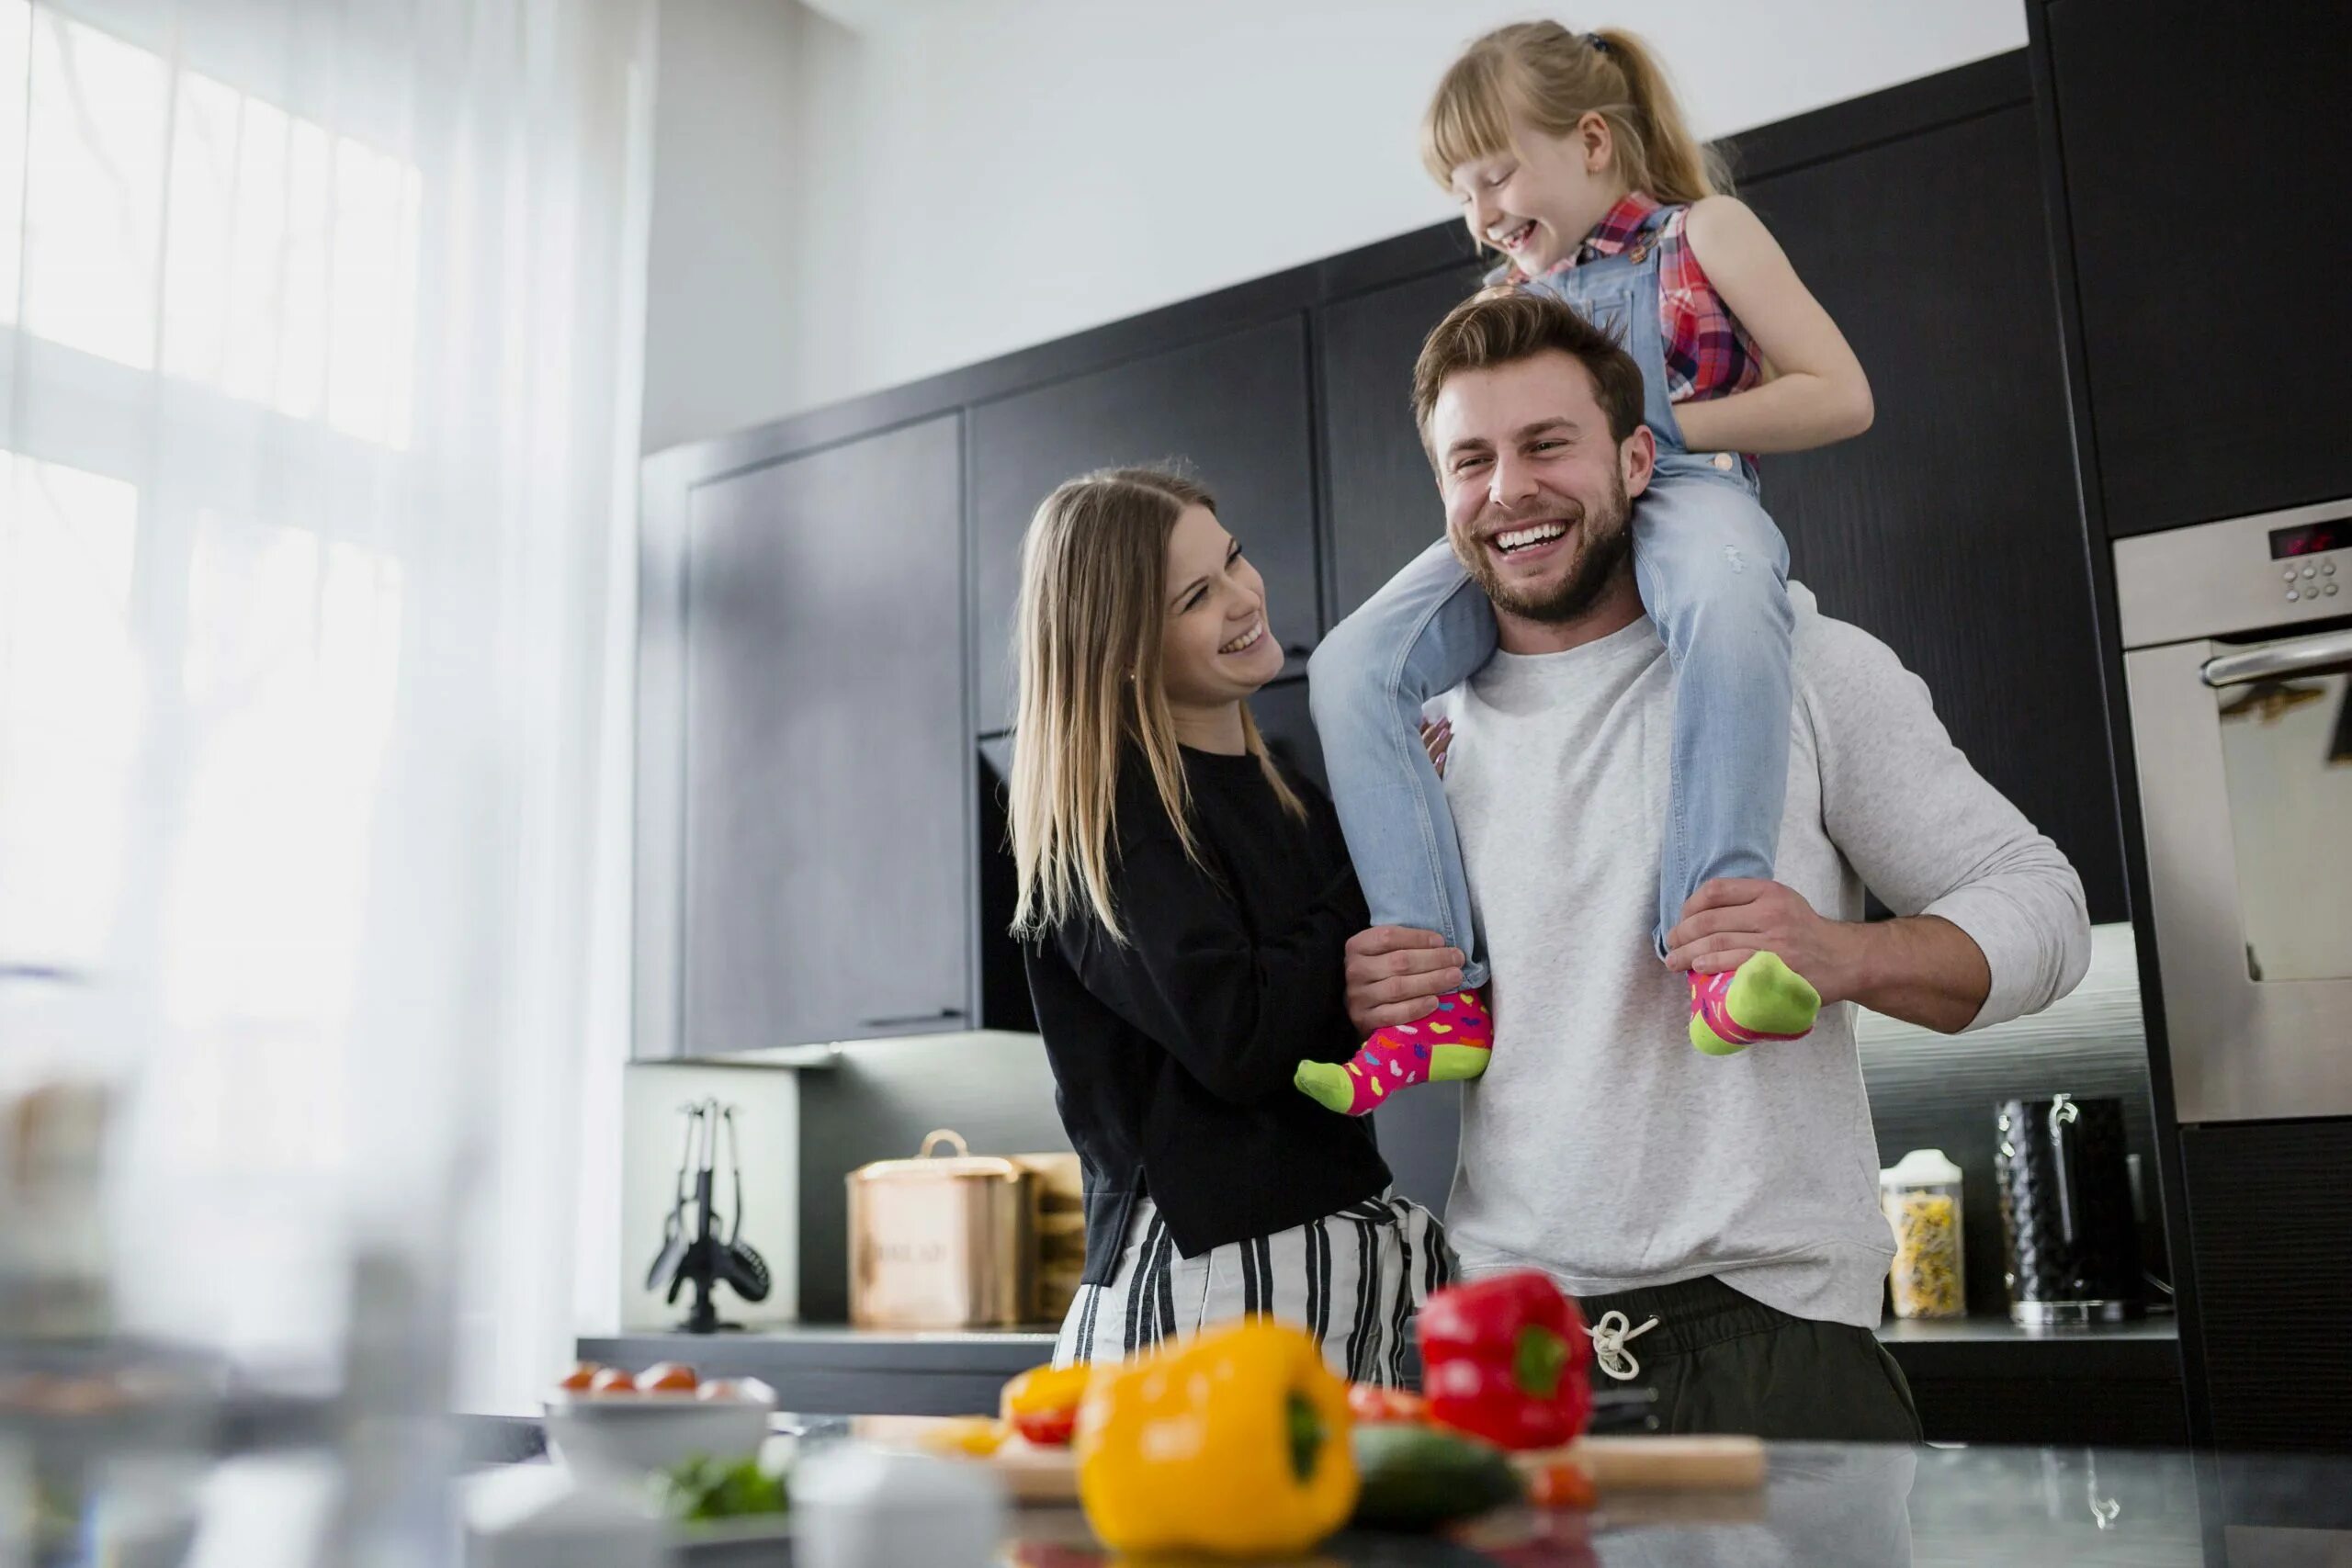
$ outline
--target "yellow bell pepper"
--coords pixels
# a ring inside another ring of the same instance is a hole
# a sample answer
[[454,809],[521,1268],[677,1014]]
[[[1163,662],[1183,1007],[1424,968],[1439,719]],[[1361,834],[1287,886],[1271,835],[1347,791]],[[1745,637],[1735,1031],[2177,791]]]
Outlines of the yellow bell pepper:
[[1003,1446],[1010,1430],[1003,1422],[984,1417],[957,1417],[944,1419],[924,1427],[917,1440],[925,1450],[947,1457],[988,1458]]
[[1076,1442],[1081,1505],[1097,1535],[1114,1551],[1136,1553],[1193,1551],[1231,1557],[1302,1552],[1340,1528],[1354,1507],[1360,1482],[1351,1449],[1347,1384],[1326,1367],[1313,1340],[1301,1330],[1257,1319],[1208,1333],[1124,1368],[1097,1368],[1081,1406]]

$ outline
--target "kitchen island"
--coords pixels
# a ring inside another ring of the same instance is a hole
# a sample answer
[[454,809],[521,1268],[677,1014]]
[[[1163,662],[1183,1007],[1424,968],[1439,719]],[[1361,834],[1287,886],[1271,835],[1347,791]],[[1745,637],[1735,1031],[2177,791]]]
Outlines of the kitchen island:
[[[1772,1444],[1763,1489],[1736,1494],[1609,1494],[1591,1515],[1508,1509],[1437,1536],[1343,1533],[1304,1561],[1317,1564],[1468,1565],[1495,1563],[1549,1568],[1804,1564],[1810,1568],[2027,1568],[2060,1564],[2293,1568],[2352,1561],[2352,1456],[2210,1456],[2180,1450]],[[1001,1562],[1041,1568],[1088,1568],[1111,1562],[1075,1508],[1021,1508],[1011,1513]],[[802,1422],[804,1447],[839,1439],[847,1423],[824,1417]],[[773,1548],[769,1554],[710,1555],[710,1568],[743,1568],[788,1561]]]

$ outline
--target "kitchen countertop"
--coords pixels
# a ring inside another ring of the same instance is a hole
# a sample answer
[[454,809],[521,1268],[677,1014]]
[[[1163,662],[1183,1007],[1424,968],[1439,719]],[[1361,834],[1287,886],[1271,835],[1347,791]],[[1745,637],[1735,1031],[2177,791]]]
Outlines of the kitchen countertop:
[[[1504,1563],[1520,1568],[1682,1568],[1784,1563],[1826,1568],[2033,1568],[2039,1564],[2293,1568],[2352,1559],[2352,1456],[2213,1457],[2181,1450],[1771,1444],[1768,1484],[1755,1494],[1611,1495],[1593,1516],[1508,1510],[1442,1536],[1346,1534],[1321,1547],[1312,1562],[1411,1567]],[[1111,1562],[1074,1508],[1014,1510],[1001,1561],[1043,1568],[1088,1568]],[[818,1418],[808,1426],[809,1444],[837,1438],[845,1423]]]
[[[997,1385],[1011,1375],[1050,1359],[1055,1337],[1050,1327],[944,1333],[920,1333],[810,1325],[776,1329],[702,1336],[671,1332],[636,1332],[579,1340],[581,1359],[638,1368],[661,1359],[687,1359],[709,1375],[757,1375],[775,1385],[786,1404],[806,1411],[952,1414],[993,1410]],[[2028,1333],[2003,1318],[1934,1322],[1886,1319],[1878,1335],[1914,1382],[2179,1382],[2177,1327],[2167,1317],[2062,1333]],[[1983,1437],[1996,1434],[1969,1430],[1951,1435]]]
[[[583,1356],[589,1346],[649,1345],[670,1348],[712,1345],[758,1345],[796,1359],[825,1357],[862,1362],[888,1352],[906,1350],[923,1358],[989,1361],[1052,1348],[1057,1334],[1053,1325],[933,1332],[860,1328],[842,1325],[805,1324],[715,1335],[695,1335],[671,1330],[634,1330],[581,1339]],[[2029,1332],[2002,1316],[1940,1320],[1903,1320],[1889,1316],[1878,1326],[1877,1337],[1891,1347],[2001,1346],[2034,1355],[2090,1347],[2094,1354],[2136,1355],[2177,1346],[2177,1326],[2169,1315],[2075,1330]]]
[[[2003,1318],[1883,1323],[1879,1335],[1909,1382],[1927,1435],[1934,1440],[1997,1443],[2071,1443],[2156,1447],[2186,1441],[2187,1428],[2177,1332],[2173,1319],[2165,1318],[2063,1333],[2029,1334]],[[866,1412],[932,1416],[992,1413],[1005,1379],[1050,1359],[1055,1336],[1047,1327],[920,1334],[808,1325],[763,1331],[697,1336],[661,1331],[583,1338],[577,1350],[582,1359],[637,1369],[665,1359],[689,1361],[709,1376],[757,1376],[774,1386],[786,1408],[833,1414]]]
[[[2034,1565],[2200,1565],[2226,1561],[2232,1568],[2300,1568],[2352,1555],[2352,1462],[2344,1459],[2247,1461],[2221,1472],[2180,1451],[1978,1448],[1949,1450],[1781,1444],[1771,1450],[1770,1481],[1759,1495],[1613,1497],[1590,1517],[1513,1510],[1442,1537],[1344,1536],[1320,1549],[1315,1562],[1412,1567],[1501,1563],[1544,1568],[1706,1568],[1788,1563],[1815,1568],[1892,1568],[1912,1563],[1947,1568],[2030,1568]],[[1017,1513],[1004,1561],[1072,1568],[1109,1562],[1074,1510]]]

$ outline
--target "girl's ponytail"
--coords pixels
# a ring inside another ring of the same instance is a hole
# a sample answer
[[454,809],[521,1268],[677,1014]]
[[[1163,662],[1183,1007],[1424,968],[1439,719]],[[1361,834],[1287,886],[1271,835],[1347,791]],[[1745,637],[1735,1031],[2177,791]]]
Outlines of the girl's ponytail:
[[1730,175],[1719,152],[1694,138],[1668,77],[1638,36],[1620,29],[1603,29],[1586,36],[1586,42],[1619,71],[1625,85],[1625,97],[1641,139],[1637,164],[1645,165],[1646,182],[1635,186],[1668,204],[1687,204],[1730,190]]
[[1462,164],[1506,150],[1514,116],[1552,136],[1568,135],[1587,113],[1600,114],[1611,128],[1617,164],[1630,189],[1644,191],[1668,204],[1688,204],[1730,189],[1728,172],[1719,153],[1694,139],[1664,72],[1638,36],[1616,28],[1580,34],[1549,20],[1507,25],[1476,39],[1447,72],[1422,122],[1424,165],[1442,187]]

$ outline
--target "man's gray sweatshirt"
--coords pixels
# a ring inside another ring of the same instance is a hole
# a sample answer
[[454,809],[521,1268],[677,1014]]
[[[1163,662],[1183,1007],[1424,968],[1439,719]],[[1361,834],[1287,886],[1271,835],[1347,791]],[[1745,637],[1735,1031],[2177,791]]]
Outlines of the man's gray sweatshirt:
[[[1664,967],[1650,947],[1675,700],[1671,665],[1646,617],[1599,641],[1555,655],[1500,656],[1442,704],[1454,722],[1447,783],[1491,979],[1497,1040],[1488,1072],[1464,1089],[1461,1150],[1447,1223],[1467,1275],[1532,1265],[1582,1297],[1713,1274],[1762,1303],[1806,1318],[1875,1326],[1892,1246],[1876,1201],[1878,1159],[1848,1003],[1826,1007],[1809,1036],[1710,1058],[1687,1042],[1688,980]],[[1935,716],[1927,688],[1874,637],[1818,614],[1809,592],[1792,585],[1797,609],[1791,767],[1776,874],[1827,918],[1860,920],[1866,886],[1897,914],[1942,916],[1975,941],[1990,966],[1991,988],[1973,1027],[2043,1009],[2078,983],[2088,963],[2088,927],[2080,880],[2058,849],[1974,771]]]

